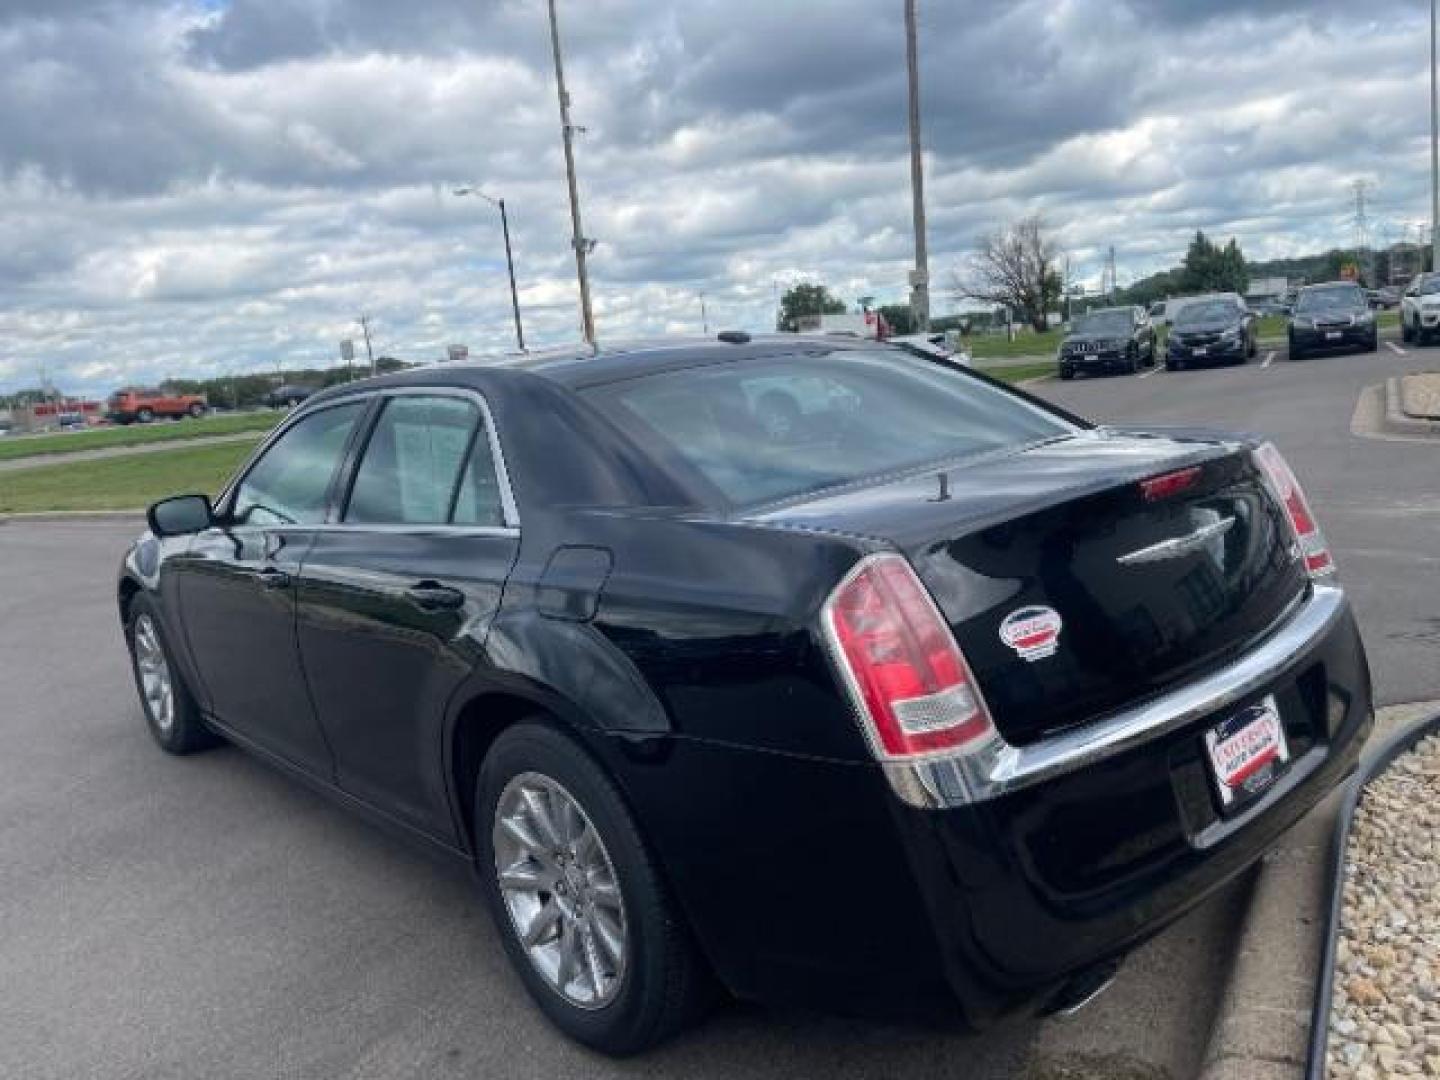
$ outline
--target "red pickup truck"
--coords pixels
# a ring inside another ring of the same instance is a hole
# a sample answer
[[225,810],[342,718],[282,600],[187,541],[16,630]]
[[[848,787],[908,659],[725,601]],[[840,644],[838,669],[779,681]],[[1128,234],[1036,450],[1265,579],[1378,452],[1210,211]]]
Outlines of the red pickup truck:
[[187,416],[198,419],[208,411],[208,404],[205,396],[189,394],[171,394],[158,389],[138,388],[125,388],[111,395],[107,403],[107,418],[116,423],[127,424],[135,422],[148,423],[159,417],[181,418]]

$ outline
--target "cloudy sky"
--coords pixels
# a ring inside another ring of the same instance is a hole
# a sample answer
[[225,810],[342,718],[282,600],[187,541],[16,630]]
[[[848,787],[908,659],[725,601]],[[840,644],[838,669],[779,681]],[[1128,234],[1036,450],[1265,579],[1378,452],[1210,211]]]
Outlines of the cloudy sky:
[[[577,305],[545,0],[0,0],[0,392],[37,383],[42,366],[64,390],[103,393],[120,383],[335,362],[338,339],[359,336],[356,315],[370,313],[379,351],[411,360],[437,359],[450,341],[487,351],[512,341],[498,215],[482,201],[449,195],[455,183],[479,182],[510,206],[527,333],[538,345],[577,339]],[[1354,179],[1368,179],[1373,237],[1383,242],[1428,215],[1427,10],[1419,0],[921,0],[921,52],[933,271],[939,293],[980,232],[1033,209],[1045,214],[1081,278],[1097,279],[1105,246],[1115,244],[1122,282],[1177,262],[1194,228],[1235,236],[1252,259],[1350,243]],[[587,231],[601,243],[591,264],[601,338],[699,330],[702,292],[713,328],[771,325],[777,289],[797,280],[823,280],[844,297],[903,298],[910,248],[902,0],[560,0],[575,121],[588,129],[576,148]]]

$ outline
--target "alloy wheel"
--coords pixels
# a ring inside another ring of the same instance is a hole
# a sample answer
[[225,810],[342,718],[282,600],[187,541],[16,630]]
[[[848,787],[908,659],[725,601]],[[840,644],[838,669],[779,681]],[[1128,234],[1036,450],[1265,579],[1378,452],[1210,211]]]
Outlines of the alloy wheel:
[[136,665],[140,677],[142,693],[152,721],[161,732],[168,734],[174,724],[175,714],[174,684],[168,663],[154,622],[150,615],[141,613],[136,620],[133,635]]
[[627,930],[623,900],[614,867],[602,837],[577,800],[556,780],[537,772],[524,772],[511,779],[499,796],[491,837],[498,887],[516,936],[535,970],[566,1002],[582,1009],[598,1009],[610,1003],[621,990],[626,972]]

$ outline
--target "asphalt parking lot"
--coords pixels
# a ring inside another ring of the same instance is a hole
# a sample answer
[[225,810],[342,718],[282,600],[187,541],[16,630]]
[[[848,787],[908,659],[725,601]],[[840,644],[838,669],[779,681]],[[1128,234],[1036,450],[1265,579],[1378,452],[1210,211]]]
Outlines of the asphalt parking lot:
[[[1111,993],[1071,1020],[1016,1021],[981,1037],[731,1007],[649,1058],[616,1063],[597,1058],[556,1037],[523,997],[466,873],[427,860],[244,755],[228,749],[186,760],[167,758],[148,743],[128,675],[112,604],[114,566],[132,526],[77,523],[0,525],[0,740],[0,974],[0,1076],[34,1078],[698,1076],[702,1077],[1185,1076],[1198,1064],[1223,981],[1244,883],[1216,897],[1134,956]],[[1360,389],[1389,375],[1440,363],[1440,352],[1399,355],[1387,349],[1376,355],[1254,362],[1246,368],[1046,383],[1038,391],[1098,420],[1237,426],[1272,435],[1306,484],[1358,606],[1382,702],[1440,698],[1440,501],[1435,498],[1439,445],[1358,438],[1349,430]]]

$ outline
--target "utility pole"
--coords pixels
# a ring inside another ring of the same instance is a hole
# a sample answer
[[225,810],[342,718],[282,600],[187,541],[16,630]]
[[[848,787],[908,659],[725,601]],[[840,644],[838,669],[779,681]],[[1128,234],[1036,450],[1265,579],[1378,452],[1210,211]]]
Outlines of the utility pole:
[[368,315],[363,315],[358,319],[359,323],[362,327],[368,356],[370,364],[372,377],[377,374],[376,363],[372,347]]
[[904,0],[908,88],[908,117],[909,127],[913,225],[915,237],[915,266],[910,276],[911,293],[910,300],[913,332],[924,333],[930,330],[928,256],[924,199],[924,184],[919,93],[919,72],[916,7],[917,0]]
[[1432,211],[1431,226],[1432,270],[1440,270],[1440,116],[1436,114],[1440,107],[1440,99],[1437,95],[1437,47],[1436,43],[1437,25],[1437,0],[1431,0],[1430,13],[1431,150]]
[[702,319],[702,333],[707,337],[709,333],[708,328],[708,318],[706,306],[706,294],[702,291],[698,294]]
[[592,311],[586,257],[595,245],[595,241],[584,238],[574,160],[573,136],[577,128],[571,123],[569,95],[565,88],[561,48],[555,0],[547,0],[558,97],[573,230],[572,243],[575,252],[580,296],[582,332],[585,341],[593,346],[595,342],[595,329]]
[[1367,179],[1357,179],[1350,184],[1354,194],[1355,205],[1354,216],[1354,234],[1357,268],[1362,274],[1367,287],[1375,287],[1367,252],[1369,244],[1368,235],[1368,218],[1366,206],[1366,195],[1370,185]]

